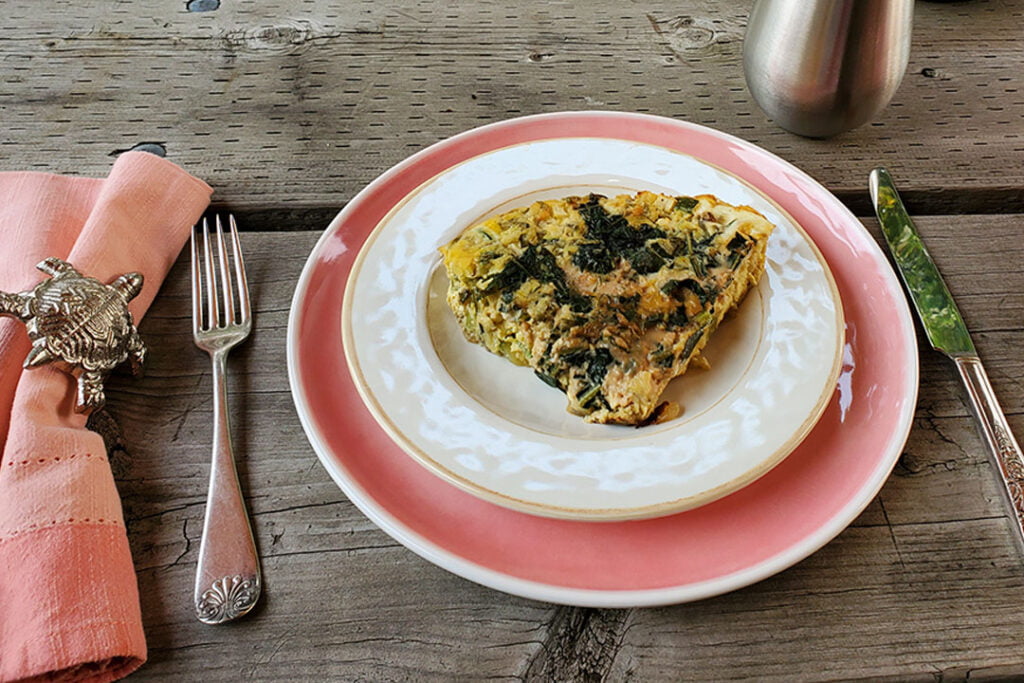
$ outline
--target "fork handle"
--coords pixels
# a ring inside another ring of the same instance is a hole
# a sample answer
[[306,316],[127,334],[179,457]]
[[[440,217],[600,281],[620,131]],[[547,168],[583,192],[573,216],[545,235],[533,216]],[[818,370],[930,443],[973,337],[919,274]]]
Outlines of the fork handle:
[[196,576],[194,603],[197,618],[204,623],[215,624],[232,620],[249,612],[256,603],[261,591],[261,578],[259,562],[252,531],[242,495],[232,450],[227,405],[226,376],[226,349],[212,352],[214,397],[213,448],[210,481]]

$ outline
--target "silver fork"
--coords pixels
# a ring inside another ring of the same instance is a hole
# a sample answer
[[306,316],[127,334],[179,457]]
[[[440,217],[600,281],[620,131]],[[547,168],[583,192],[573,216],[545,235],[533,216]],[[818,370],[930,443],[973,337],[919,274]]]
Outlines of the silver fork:
[[234,286],[230,272],[228,250],[219,215],[215,220],[215,245],[206,219],[193,227],[191,245],[192,261],[193,332],[195,344],[211,356],[214,392],[213,451],[209,489],[195,582],[194,603],[197,618],[204,623],[215,624],[232,620],[249,612],[257,601],[261,591],[261,574],[252,531],[241,492],[232,450],[227,405],[226,382],[226,359],[229,351],[249,336],[253,325],[245,271],[234,217],[229,215],[231,260],[233,264]]

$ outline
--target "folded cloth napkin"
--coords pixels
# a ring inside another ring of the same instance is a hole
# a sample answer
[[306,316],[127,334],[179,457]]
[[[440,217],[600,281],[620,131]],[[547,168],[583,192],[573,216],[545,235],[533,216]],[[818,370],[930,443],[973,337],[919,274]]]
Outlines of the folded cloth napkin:
[[[86,416],[74,413],[76,383],[70,376],[50,366],[24,371],[20,368],[31,346],[23,324],[15,319],[0,317],[0,443],[4,444],[0,468],[0,681],[73,680],[108,681],[128,675],[144,662],[146,653],[137,585],[120,504],[101,437],[85,428]],[[139,271],[145,276],[144,288],[129,306],[137,323],[148,308],[197,219],[209,204],[211,187],[162,158],[141,151],[119,155],[106,179],[73,178],[33,172],[0,173],[0,292],[28,291],[46,276],[34,267],[48,255],[66,259],[84,274],[106,282],[126,272]]]

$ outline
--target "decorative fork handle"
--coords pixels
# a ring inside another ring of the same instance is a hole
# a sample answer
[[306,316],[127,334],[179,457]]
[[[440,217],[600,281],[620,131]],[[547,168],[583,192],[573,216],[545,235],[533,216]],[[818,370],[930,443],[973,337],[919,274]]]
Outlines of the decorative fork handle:
[[1013,534],[1017,541],[1020,549],[1024,550],[1024,456],[1021,449],[1012,433],[980,360],[974,355],[954,358],[970,400],[973,412],[992,460],[1000,475],[1005,500],[1008,504],[1014,529]]
[[213,453],[209,489],[198,562],[194,597],[197,618],[204,623],[215,624],[232,620],[249,612],[257,601],[261,591],[261,574],[252,531],[242,495],[232,450],[227,407],[226,376],[227,348],[211,352],[214,392]]

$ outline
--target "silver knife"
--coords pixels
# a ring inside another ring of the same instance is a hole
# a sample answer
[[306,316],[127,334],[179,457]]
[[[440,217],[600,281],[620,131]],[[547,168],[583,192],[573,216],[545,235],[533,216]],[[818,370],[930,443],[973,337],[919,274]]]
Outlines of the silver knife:
[[955,302],[922,241],[900,198],[889,172],[884,168],[876,168],[869,175],[869,189],[885,240],[931,344],[954,361],[965,386],[972,410],[993,463],[999,472],[1019,547],[1024,551],[1024,456],[1010,429]]

